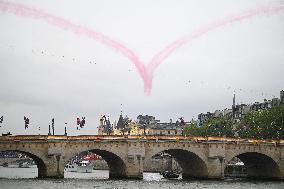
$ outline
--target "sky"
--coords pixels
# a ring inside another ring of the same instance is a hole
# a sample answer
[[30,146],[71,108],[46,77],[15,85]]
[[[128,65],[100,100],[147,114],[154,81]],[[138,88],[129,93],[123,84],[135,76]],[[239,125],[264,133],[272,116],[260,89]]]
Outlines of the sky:
[[[35,134],[47,134],[51,119],[55,118],[55,134],[64,134],[65,125],[69,135],[83,135],[96,134],[100,116],[105,114],[113,122],[118,119],[122,108],[123,114],[135,120],[138,115],[151,115],[164,122],[181,117],[189,121],[200,113],[211,112],[231,107],[234,92],[236,96],[236,102],[248,104],[279,96],[280,90],[284,90],[284,1],[250,0],[218,0],[214,1],[206,0],[142,0],[106,0],[102,1],[92,0],[77,1],[71,0],[61,0],[37,1],[33,0],[17,1],[4,1],[0,0],[0,116],[5,116],[0,128],[0,133],[9,132],[16,135]],[[86,117],[86,125],[82,130],[76,130],[76,117]],[[29,129],[24,130],[24,115],[30,119]]]

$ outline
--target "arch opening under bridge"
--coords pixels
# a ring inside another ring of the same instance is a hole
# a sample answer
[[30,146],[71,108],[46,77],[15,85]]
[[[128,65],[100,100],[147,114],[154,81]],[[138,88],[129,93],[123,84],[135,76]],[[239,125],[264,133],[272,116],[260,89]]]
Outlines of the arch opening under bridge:
[[[116,179],[125,178],[126,174],[126,166],[124,162],[121,157],[120,157],[114,153],[106,150],[96,149],[89,149],[91,150],[86,150],[79,153],[73,154],[65,166],[64,173],[64,177],[68,177],[70,174],[70,168],[74,170],[75,172],[80,173],[91,173],[88,177],[96,178],[101,179],[105,179],[109,178],[112,179]],[[71,175],[71,177],[76,178],[76,173]],[[96,157],[93,160],[92,157]],[[83,166],[89,166],[88,168]],[[100,173],[97,176],[96,173]]]
[[[6,175],[3,177],[21,177],[22,175],[17,176],[17,170],[19,173],[19,169],[16,168],[23,168],[28,173],[23,177],[28,178],[32,178],[36,177],[41,178],[45,178],[47,174],[47,169],[46,165],[42,159],[33,153],[20,150],[2,150],[4,151],[0,151],[3,154],[16,154],[15,159],[11,156],[7,155],[7,157],[1,157],[6,159],[7,160],[3,160],[2,166],[5,167],[13,169],[15,168],[15,170],[11,171],[11,175]],[[37,173],[35,175],[34,172],[35,168]],[[36,167],[33,167],[35,163]],[[32,161],[29,160],[32,159]]]
[[[253,179],[279,179],[281,176],[280,168],[279,167],[275,160],[267,155],[261,153],[253,152],[246,152],[237,155],[231,159],[226,163],[225,170],[225,176],[228,171],[227,169],[231,166],[233,166],[229,164],[236,159],[239,159],[240,161],[239,165],[242,165],[243,162],[243,166],[238,166],[243,168],[239,169],[241,170],[243,169],[245,174],[240,174],[241,177],[245,177]],[[238,173],[237,175],[234,177],[238,177]]]
[[152,155],[152,160],[158,154],[163,153],[168,154],[176,161],[181,172],[182,179],[199,179],[208,178],[208,171],[206,163],[202,160],[203,159],[193,152],[187,150],[179,149],[167,149]]

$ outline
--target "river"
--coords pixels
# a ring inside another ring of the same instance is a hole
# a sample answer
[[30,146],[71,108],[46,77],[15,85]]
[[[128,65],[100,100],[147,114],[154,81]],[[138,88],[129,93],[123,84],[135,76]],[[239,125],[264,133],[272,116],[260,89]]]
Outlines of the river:
[[141,188],[150,189],[162,188],[173,189],[195,189],[199,188],[206,189],[284,189],[284,181],[260,181],[238,180],[228,179],[223,181],[209,180],[168,180],[163,178],[157,173],[143,173],[144,180],[112,180],[108,179],[108,171],[97,170],[92,173],[79,173],[65,172],[65,179],[39,179],[35,178],[37,175],[37,168],[12,168],[0,167],[0,189],[39,189],[73,189],[77,188],[84,189],[123,189],[127,188],[134,189],[143,189]]

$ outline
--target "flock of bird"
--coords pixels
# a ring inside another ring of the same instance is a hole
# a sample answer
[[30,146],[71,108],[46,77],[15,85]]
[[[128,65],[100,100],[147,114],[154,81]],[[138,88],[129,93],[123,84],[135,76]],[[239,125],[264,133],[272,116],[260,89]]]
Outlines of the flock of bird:
[[[68,60],[74,63],[80,63],[85,62],[90,64],[97,65],[97,62],[93,60],[83,61],[77,58],[71,57],[64,55],[58,55],[52,52],[46,51],[48,50],[31,49],[30,51],[33,55],[37,55],[48,56],[58,58],[65,60]],[[274,95],[266,92],[260,91],[262,90],[246,89],[238,88],[238,89],[228,85],[222,87],[218,86],[217,88],[220,88],[229,91],[233,93],[240,93],[251,94],[261,96],[264,98],[265,97],[270,97],[274,98],[276,96]],[[12,50],[15,50],[15,45],[5,44],[7,45],[3,44],[0,43],[0,46],[5,47]],[[204,81],[196,81],[195,83],[197,83],[201,86],[204,86],[209,84],[208,82]],[[189,80],[186,83],[187,86],[189,86],[193,84],[194,82],[195,81]],[[132,72],[133,71],[132,69],[128,69],[128,72]]]

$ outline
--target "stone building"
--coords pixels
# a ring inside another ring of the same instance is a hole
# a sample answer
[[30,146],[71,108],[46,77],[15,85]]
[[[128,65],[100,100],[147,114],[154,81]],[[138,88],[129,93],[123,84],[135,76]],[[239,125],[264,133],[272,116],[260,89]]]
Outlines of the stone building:
[[110,122],[109,117],[108,120],[104,114],[103,116],[101,116],[100,120],[100,124],[98,128],[98,135],[112,135],[113,133],[113,127]]
[[148,130],[147,131],[147,135],[179,135],[183,135],[183,128],[179,124],[173,123],[158,123],[156,124],[151,124],[147,126]]
[[101,135],[173,135],[182,135],[184,129],[188,123],[185,123],[181,117],[179,122],[178,120],[174,123],[173,124],[172,121],[168,123],[160,123],[160,120],[156,120],[154,116],[150,116],[148,115],[144,116],[140,115],[137,117],[137,121],[133,121],[133,120],[128,118],[127,116],[123,118],[122,113],[121,113],[118,120],[117,124],[113,126],[110,123],[109,119],[107,119],[104,115],[100,120],[100,124],[98,128],[98,134]]
[[238,122],[243,119],[246,114],[252,111],[258,111],[267,109],[278,106],[284,103],[284,90],[280,91],[280,99],[278,98],[274,98],[270,100],[268,100],[264,99],[264,101],[260,103],[261,102],[256,102],[252,104],[236,104],[236,98],[234,93],[232,107],[231,109],[217,110],[213,113],[208,112],[204,114],[204,113],[199,114],[198,117],[198,121],[197,121],[199,126],[202,126],[207,120],[220,117],[223,117],[228,120],[233,120],[234,122]]

